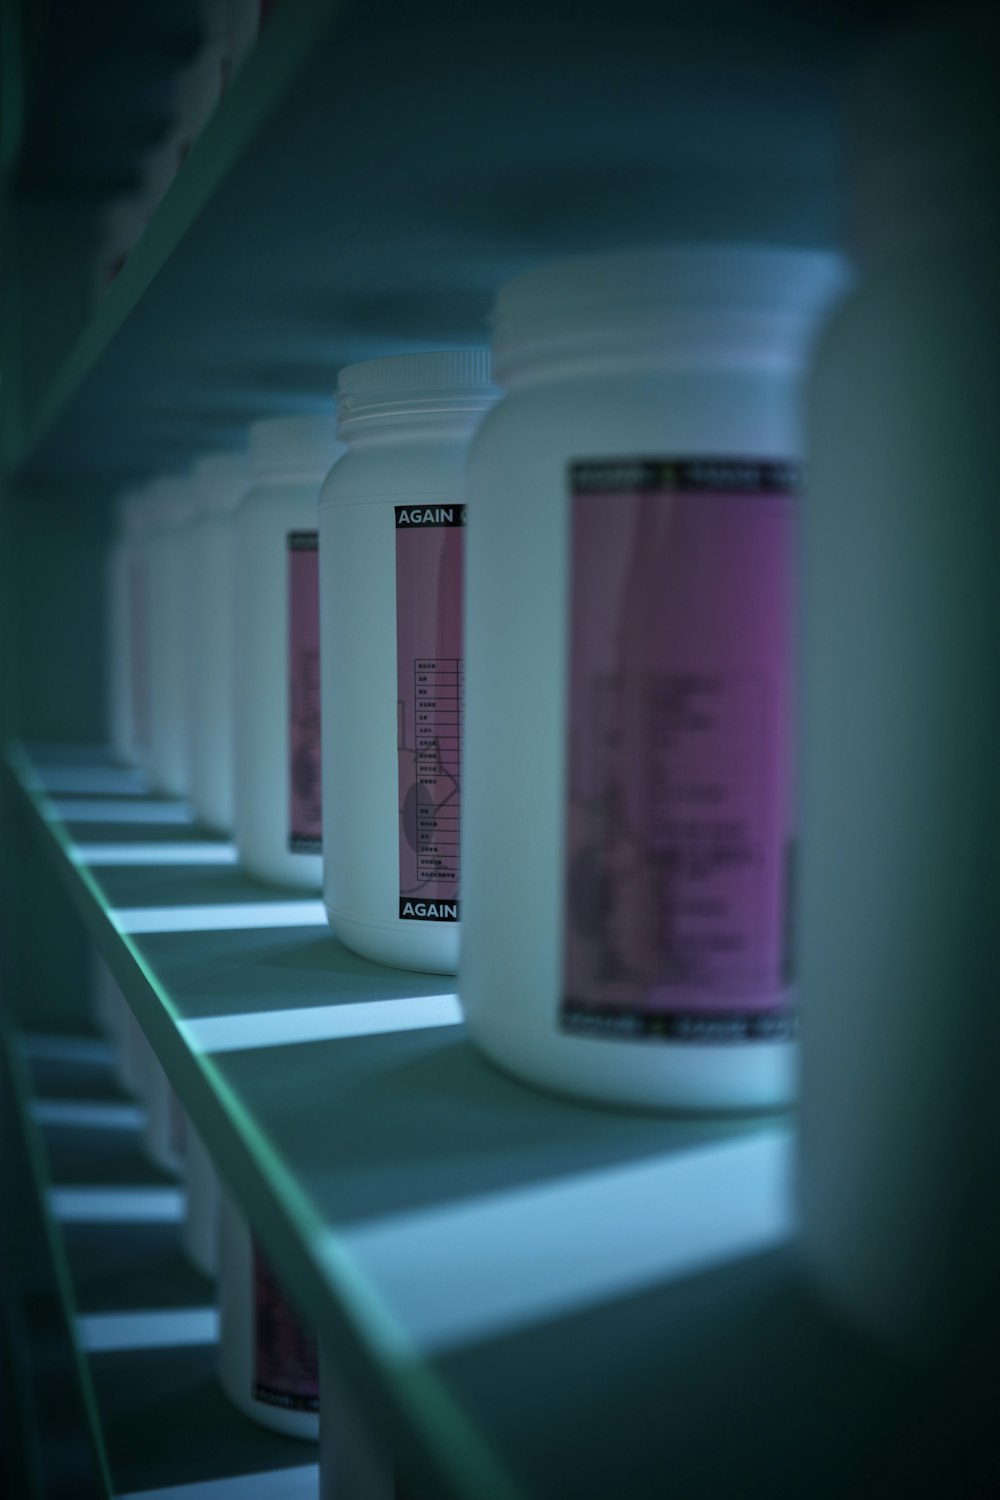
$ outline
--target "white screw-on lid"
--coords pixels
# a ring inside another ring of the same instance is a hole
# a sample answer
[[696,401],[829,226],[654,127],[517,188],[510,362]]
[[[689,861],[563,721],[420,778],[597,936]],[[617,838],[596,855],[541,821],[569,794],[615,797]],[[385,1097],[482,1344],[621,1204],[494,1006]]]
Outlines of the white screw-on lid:
[[205,455],[196,465],[194,471],[194,485],[199,504],[205,513],[225,514],[233,511],[245,495],[250,485],[250,473],[247,454],[243,451]]
[[271,418],[255,423],[250,430],[250,467],[254,478],[259,480],[278,477],[323,478],[343,449],[337,438],[337,420],[332,402],[328,411]]
[[450,413],[481,413],[501,394],[493,382],[490,350],[479,348],[416,353],[384,357],[347,366],[339,374],[337,388],[339,418],[338,429],[342,434],[357,423],[404,416],[432,416]]
[[702,342],[722,349],[729,338],[773,345],[779,354],[783,344],[795,345],[816,317],[844,287],[844,268],[838,257],[820,252],[754,246],[697,244],[637,249],[560,261],[521,274],[500,288],[494,314],[494,361],[498,379],[503,383],[523,364],[555,358],[567,361],[597,350],[688,355]]

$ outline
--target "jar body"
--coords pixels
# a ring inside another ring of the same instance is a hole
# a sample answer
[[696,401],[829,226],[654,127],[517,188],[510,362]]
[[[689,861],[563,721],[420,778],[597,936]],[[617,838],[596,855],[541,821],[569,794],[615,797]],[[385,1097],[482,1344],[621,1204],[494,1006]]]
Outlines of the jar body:
[[146,1119],[142,1135],[143,1149],[148,1159],[161,1170],[175,1176],[182,1172],[184,1161],[184,1119],[182,1111],[164,1070],[147,1038],[141,1033],[138,1091],[146,1109]]
[[191,569],[189,661],[187,675],[190,797],[200,821],[216,831],[229,831],[233,816],[233,613],[233,522],[230,514],[209,514],[198,517],[191,532]]
[[[319,1434],[318,1355],[314,1343],[308,1338],[262,1262],[243,1214],[227,1192],[221,1194],[219,1236],[219,1300],[220,1312],[219,1379],[229,1399],[254,1422],[290,1436],[317,1442]],[[262,1326],[257,1311],[264,1311],[267,1328]]]
[[182,1248],[194,1267],[207,1277],[214,1279],[218,1275],[220,1193],[218,1177],[202,1138],[188,1119],[186,1125],[185,1182],[185,1216],[181,1232]]
[[[482,425],[470,454],[467,613],[466,813],[462,837],[466,931],[459,992],[473,1040],[500,1065],[543,1086],[620,1105],[690,1109],[768,1108],[788,1103],[794,1090],[795,1049],[789,1024],[792,985],[784,972],[764,1006],[779,1023],[761,1039],[715,1039],[711,1026],[683,1037],[648,1020],[593,1025],[574,1008],[570,955],[590,928],[604,948],[582,966],[642,963],[657,939],[640,932],[646,911],[629,907],[634,889],[627,867],[638,864],[648,904],[660,901],[662,852],[643,844],[650,818],[623,817],[613,775],[597,788],[597,867],[587,870],[587,834],[570,777],[570,682],[591,618],[587,592],[602,573],[602,541],[591,552],[591,577],[577,571],[581,494],[570,495],[570,466],[592,460],[634,467],[637,461],[736,460],[782,466],[800,453],[796,367],[790,363],[743,362],[734,368],[720,363],[654,366],[539,378],[511,392]],[[781,609],[769,636],[781,657],[772,738],[755,749],[772,796],[790,802],[790,738],[783,723],[791,681],[790,561],[794,506],[785,495],[777,518]],[[625,642],[616,668],[636,676],[627,651],[657,630],[662,589],[641,544],[632,538],[639,573],[624,593],[606,633]],[[702,677],[724,670],[750,681],[761,660],[743,661],[731,627],[722,664],[696,638],[713,635],[711,589],[703,586],[688,671]],[[638,704],[631,754],[644,763],[664,749],[642,737],[657,700]],[[757,495],[724,496],[733,509],[707,546],[725,545],[731,522],[745,528]],[[594,516],[607,536],[607,568],[614,564],[617,495],[610,493]],[[658,495],[653,506],[688,504],[696,528],[703,497]],[[602,731],[611,747],[620,739],[614,707]],[[716,791],[730,805],[733,774],[726,770]],[[748,619],[761,613],[760,588],[750,588]],[[661,697],[679,681],[675,664],[671,680],[654,688]],[[632,936],[613,930],[618,920],[633,924]],[[687,625],[682,617],[671,629],[683,641]],[[732,556],[728,576],[740,579]]]
[[107,619],[106,664],[108,688],[108,738],[115,761],[129,764],[134,758],[132,717],[129,606],[130,563],[128,546],[124,539],[119,539],[109,552],[106,576]]
[[[460,939],[456,880],[462,668],[461,621],[464,536],[464,463],[472,424],[468,419],[453,428],[439,422],[430,436],[375,443],[370,440],[337,461],[324,486],[320,503],[325,902],[332,930],[351,950],[383,963],[430,972],[455,973]],[[441,735],[435,768],[421,788],[417,766],[415,694],[425,701],[436,691],[426,722]],[[397,507],[413,513],[423,534],[399,536]],[[418,793],[427,798],[421,827],[411,813]],[[430,869],[445,870],[445,878],[426,878]],[[449,807],[432,817],[431,802]]]
[[235,514],[234,558],[233,721],[233,830],[241,864],[257,878],[300,889],[318,892],[322,883],[322,854],[291,849],[290,651],[290,610],[289,533],[316,532],[319,479],[296,478],[280,483],[255,484]]
[[812,375],[808,403],[811,480],[804,523],[803,871],[800,936],[808,1001],[803,1024],[803,1094],[799,1187],[804,1251],[826,1292],[855,1317],[904,1342],[933,1340],[971,1317],[982,1330],[997,1316],[996,1160],[1000,1151],[1000,1096],[995,1079],[1000,1022],[992,947],[1000,838],[996,579],[1000,570],[1000,518],[995,489],[1000,444],[991,396],[1000,380],[1000,307],[995,272],[997,245],[980,245],[917,255],[872,269],[829,325]]
[[190,528],[184,524],[158,530],[151,538],[149,549],[149,704],[150,726],[149,769],[154,785],[160,791],[173,796],[187,796],[189,788],[186,673],[188,657],[188,603],[190,583]]

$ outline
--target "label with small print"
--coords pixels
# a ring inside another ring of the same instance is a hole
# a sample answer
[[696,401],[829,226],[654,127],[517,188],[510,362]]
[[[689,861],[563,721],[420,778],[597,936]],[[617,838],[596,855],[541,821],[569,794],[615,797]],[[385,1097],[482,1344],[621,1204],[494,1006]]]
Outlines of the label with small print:
[[607,1039],[713,1044],[788,1041],[796,1034],[789,932],[794,853],[793,769],[794,580],[797,468],[784,462],[698,457],[578,462],[569,467],[570,538],[569,705],[562,1030]]
[[252,1397],[262,1403],[292,1411],[319,1412],[319,1381],[317,1342],[305,1331],[298,1317],[285,1298],[274,1273],[253,1241],[254,1301],[255,1325]]
[[319,656],[320,648],[318,541],[317,531],[295,531],[288,533],[289,683],[289,850],[294,853],[316,854],[322,850],[321,700]]
[[394,506],[396,549],[397,729],[399,816],[399,919],[453,923],[459,920],[460,757],[464,688],[463,625],[464,504],[429,504]]

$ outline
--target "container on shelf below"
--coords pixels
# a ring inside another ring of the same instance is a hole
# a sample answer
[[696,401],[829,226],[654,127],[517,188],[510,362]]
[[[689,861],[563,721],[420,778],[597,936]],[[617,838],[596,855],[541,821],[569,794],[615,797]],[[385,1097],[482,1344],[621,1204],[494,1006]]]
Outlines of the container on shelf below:
[[219,1293],[220,1315],[219,1373],[223,1389],[236,1406],[253,1420],[286,1435],[316,1442],[319,1435],[319,1374],[316,1340],[304,1329],[250,1231],[246,1219],[227,1190],[221,1192],[219,1242]]
[[191,477],[163,478],[152,482],[148,492],[152,515],[149,549],[149,697],[150,731],[149,768],[156,789],[174,796],[185,796],[189,790],[188,739],[186,728],[189,610],[191,576],[189,538],[194,506]]
[[209,1153],[200,1134],[188,1119],[186,1123],[185,1182],[185,1216],[181,1233],[183,1250],[193,1265],[206,1276],[215,1279],[219,1269],[219,1238],[220,1190],[219,1179]]

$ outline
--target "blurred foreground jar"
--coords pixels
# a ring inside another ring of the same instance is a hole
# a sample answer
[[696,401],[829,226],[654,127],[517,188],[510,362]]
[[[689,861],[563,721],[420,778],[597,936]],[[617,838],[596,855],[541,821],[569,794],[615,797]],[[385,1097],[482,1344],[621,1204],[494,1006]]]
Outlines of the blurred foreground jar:
[[221,1383],[230,1400],[252,1420],[290,1436],[316,1441],[319,1435],[319,1364],[316,1340],[305,1330],[250,1232],[245,1218],[229,1193],[224,1190],[221,1196],[219,1283],[220,1315],[219,1372]]
[[208,455],[195,467],[193,484],[198,510],[191,532],[191,588],[187,603],[190,613],[187,674],[190,798],[201,821],[215,830],[229,831],[233,817],[233,747],[234,512],[249,488],[249,471],[244,453]]
[[853,99],[852,239],[862,275],[824,335],[809,391],[810,484],[804,531],[803,874],[802,892],[803,1090],[799,1190],[806,1255],[821,1286],[844,1310],[901,1344],[929,1347],[973,1330],[1000,1332],[1000,1086],[1000,1010],[996,964],[1000,662],[1000,507],[996,493],[1000,459],[1000,199],[1000,15],[995,6],[959,6],[891,43],[858,80]]
[[346,945],[369,959],[420,970],[455,973],[459,947],[459,847],[464,654],[462,625],[465,509],[465,458],[474,429],[498,394],[491,382],[489,353],[481,349],[394,356],[343,369],[338,382],[339,432],[349,446],[324,485],[320,504],[324,795],[325,902],[332,929]]
[[680,247],[582,259],[530,272],[500,290],[495,319],[495,367],[507,395],[481,427],[470,452],[467,599],[468,673],[463,841],[464,938],[459,993],[473,1038],[493,1060],[536,1083],[625,1105],[712,1109],[763,1108],[788,1103],[794,1092],[796,1010],[789,930],[796,840],[792,730],[800,373],[811,332],[841,273],[830,256],[749,248]]
[[149,768],[156,789],[175,796],[186,796],[189,790],[188,735],[186,726],[189,613],[191,578],[190,530],[195,511],[193,485],[190,477],[165,477],[153,482],[148,492],[152,515],[149,549],[149,686],[150,737]]
[[258,878],[317,892],[322,885],[319,636],[318,497],[323,478],[342,448],[337,441],[334,413],[271,419],[256,424],[250,431],[251,488],[236,513],[233,678],[234,745],[233,828],[241,864]]

